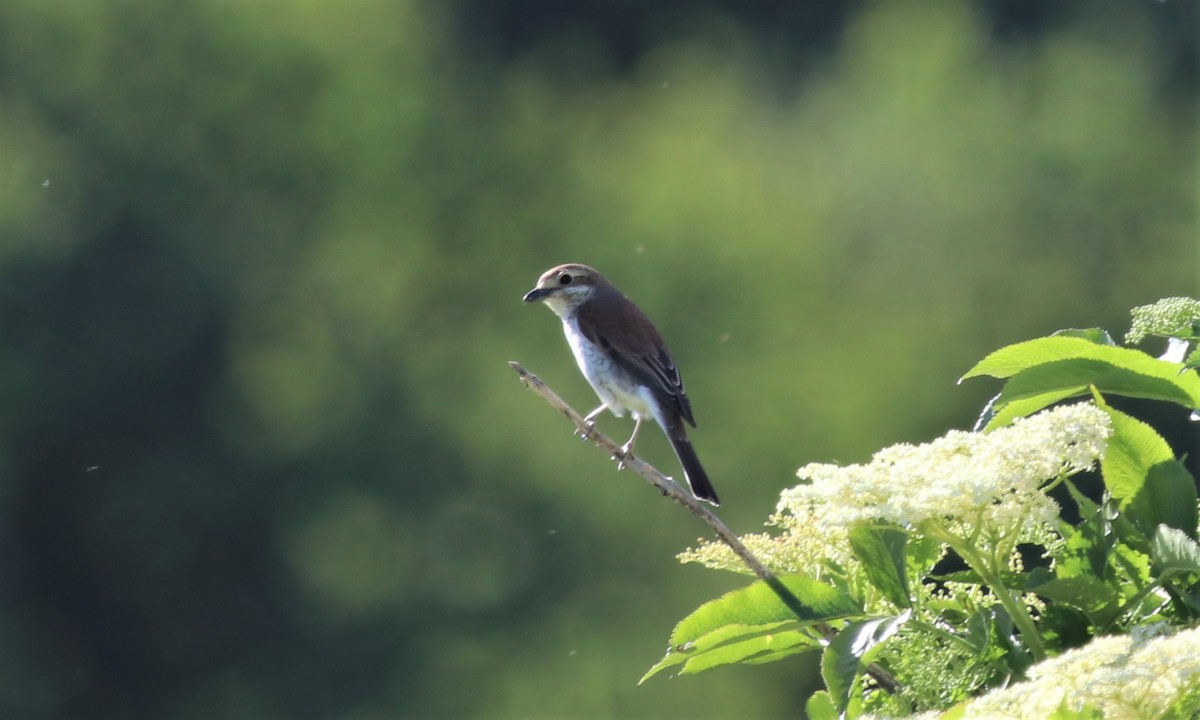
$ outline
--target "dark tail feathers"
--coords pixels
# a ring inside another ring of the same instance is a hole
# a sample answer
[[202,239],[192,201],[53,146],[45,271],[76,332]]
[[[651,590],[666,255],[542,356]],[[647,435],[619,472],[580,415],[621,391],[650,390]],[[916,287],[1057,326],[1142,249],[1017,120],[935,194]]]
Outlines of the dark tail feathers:
[[667,429],[667,436],[682,466],[685,476],[693,494],[696,498],[710,503],[714,506],[719,506],[719,500],[715,490],[710,482],[706,473],[700,462],[681,422],[677,418],[675,426]]

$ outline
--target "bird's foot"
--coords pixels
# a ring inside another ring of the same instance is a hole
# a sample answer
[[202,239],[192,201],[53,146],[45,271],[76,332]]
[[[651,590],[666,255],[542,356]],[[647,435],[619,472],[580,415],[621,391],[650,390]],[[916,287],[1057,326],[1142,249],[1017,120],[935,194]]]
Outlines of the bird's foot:
[[627,460],[633,457],[633,444],[631,441],[620,447],[618,455],[614,455],[614,457],[618,462],[618,470],[624,470],[627,466]]
[[581,440],[586,441],[590,440],[595,430],[596,423],[594,421],[586,420],[584,422],[586,426],[585,430],[577,427],[574,434],[580,437]]

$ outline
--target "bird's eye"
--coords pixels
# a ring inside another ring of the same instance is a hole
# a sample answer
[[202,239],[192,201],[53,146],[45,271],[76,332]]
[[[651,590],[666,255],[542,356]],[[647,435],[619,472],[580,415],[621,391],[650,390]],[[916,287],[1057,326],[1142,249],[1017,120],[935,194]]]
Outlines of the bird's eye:
[[559,281],[561,285],[569,285],[573,281],[573,277],[569,274],[564,274],[560,276]]

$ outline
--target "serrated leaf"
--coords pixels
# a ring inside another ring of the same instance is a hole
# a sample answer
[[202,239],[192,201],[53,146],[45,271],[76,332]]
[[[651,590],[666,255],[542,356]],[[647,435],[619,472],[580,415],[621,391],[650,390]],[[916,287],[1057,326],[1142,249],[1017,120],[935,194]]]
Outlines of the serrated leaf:
[[1177,377],[1179,364],[1162,361],[1138,350],[1100,344],[1076,337],[1052,336],[1021,342],[1001,348],[988,355],[962,376],[962,380],[985,375],[1003,379],[1012,377],[1025,370],[1045,364],[1070,360],[1090,360],[1151,378],[1162,380],[1178,387],[1177,391],[1182,397],[1189,398],[1192,409],[1200,404],[1200,377],[1180,381]]
[[844,593],[810,578],[796,575],[780,578],[780,582],[799,600],[804,622],[764,583],[760,581],[706,603],[678,623],[671,636],[670,647],[666,655],[647,672],[640,683],[668,668],[682,665],[682,673],[692,673],[726,664],[763,662],[772,657],[777,659],[818,646],[818,642],[797,629],[809,622],[838,619],[858,615],[862,609]]
[[821,648],[821,642],[808,634],[798,630],[785,631],[753,636],[737,642],[725,644],[708,651],[692,654],[687,657],[679,674],[694,674],[725,665],[736,664],[760,664],[781,659],[799,653]]
[[1080,356],[1096,344],[1081,339],[1066,337],[1044,337],[1017,343],[1000,348],[987,355],[960,378],[959,382],[975,377],[988,376],[1004,379],[1011,377],[1024,370],[1042,364],[1068,358]]
[[1186,358],[1180,371],[1181,373],[1191,369],[1195,369],[1200,368],[1200,345],[1186,357]]
[[[772,636],[795,631],[796,623],[793,619],[754,625],[748,625],[733,623],[723,626],[705,634],[693,642],[671,645],[664,657],[649,670],[639,683],[668,668],[689,663],[693,659],[698,658],[722,648],[732,648],[731,652],[721,654],[720,656],[736,663],[739,652],[743,653],[742,658],[757,651],[748,644],[764,636]],[[743,648],[740,652],[737,647]]]
[[1058,604],[1050,604],[1041,615],[1039,626],[1046,647],[1055,653],[1086,644],[1092,637],[1091,629],[1093,622],[1082,612],[1066,605]]
[[1183,464],[1176,460],[1157,463],[1150,468],[1144,486],[1126,509],[1136,522],[1140,518],[1146,527],[1161,525],[1183,530],[1190,536],[1195,537],[1197,525],[1197,495],[1195,481]]
[[892,636],[909,618],[911,612],[905,611],[901,615],[867,620],[851,623],[838,632],[822,653],[821,670],[828,691],[839,714],[844,713],[851,705],[851,694],[856,681],[877,652],[878,645]]
[[827,691],[818,691],[811,696],[806,703],[805,708],[806,715],[809,720],[839,720],[839,715],[832,699]]
[[988,609],[979,609],[969,615],[965,624],[965,633],[959,636],[968,643],[977,654],[982,654],[990,644],[992,637],[993,617]]
[[1024,675],[1026,671],[1033,663],[1033,656],[1023,642],[1016,634],[1013,620],[1005,608],[998,603],[985,609],[990,615],[992,637],[993,643],[1001,653],[1003,660],[1009,669],[1016,675]]
[[1061,400],[1085,394],[1092,385],[1102,392],[1174,402],[1195,410],[1200,404],[1200,376],[1193,374],[1179,375],[1182,365],[1157,359],[1137,350],[1100,344],[1079,337],[1053,336],[1011,345],[991,353],[964,375],[962,379],[986,375],[1009,380],[991,407],[992,414],[987,423],[988,428],[1003,426],[1015,418],[1031,414]]
[[780,577],[781,582],[799,601],[807,616],[798,618],[765,583],[759,581],[704,604],[678,623],[671,636],[671,645],[678,646],[693,643],[707,634],[730,625],[755,626],[786,621],[811,621],[835,619],[855,615],[861,612],[861,607],[848,596],[833,588],[811,578],[799,575]]
[[757,665],[775,662],[800,653],[819,650],[824,647],[824,642],[809,635],[804,635],[805,642],[786,646],[776,643],[780,647],[769,648],[758,654],[743,660],[741,664],[752,665]]
[[1159,577],[1178,572],[1200,572],[1200,545],[1179,529],[1160,525],[1156,531],[1151,544],[1151,559]]
[[[996,411],[987,428],[1004,426],[1016,418],[1029,415],[1062,400],[1088,394],[1093,386],[1101,392],[1139,398],[1170,401],[1190,408],[1200,401],[1200,380],[1196,382],[1195,395],[1184,381],[1188,376],[1179,376],[1177,372],[1179,365],[1156,360],[1136,351],[1119,348],[1108,348],[1088,343],[1092,347],[1117,352],[1128,352],[1141,359],[1137,369],[1121,366],[1106,361],[1088,358],[1072,358],[1043,363],[1021,371],[1010,378],[1003,388],[995,405]],[[1146,363],[1156,364],[1147,369]]]
[[1112,529],[1108,506],[1099,506],[1084,497],[1080,507],[1081,521],[1073,526],[1064,521],[1060,521],[1060,534],[1063,539],[1062,550],[1055,561],[1055,574],[1061,578],[1088,576],[1103,580],[1108,575],[1107,568],[1109,554],[1115,539]]
[[1137,593],[1138,589],[1144,587],[1153,581],[1152,564],[1149,555],[1132,548],[1126,542],[1115,544],[1112,554],[1112,559],[1115,566],[1124,575],[1123,582],[1119,583],[1119,588],[1125,595],[1127,599]]
[[[1099,507],[1095,502],[1078,490],[1074,482],[1068,479],[1065,484],[1072,499],[1077,505],[1080,517],[1086,517],[1097,511]],[[1099,406],[1103,407],[1103,403]]]
[[1120,609],[1117,594],[1111,587],[1099,579],[1088,576],[1066,578],[1056,578],[1035,586],[1028,586],[1024,589],[1047,599],[1073,607],[1083,612],[1098,626],[1105,627],[1116,617]]
[[[1061,401],[1080,396],[1086,392],[1087,387],[1074,385],[1069,387],[1046,390],[1042,389],[1043,374],[1037,367],[1026,372],[1033,375],[1023,373],[1007,383],[993,406],[993,412],[982,429],[988,430],[1008,425],[1018,418],[1027,417]],[[1032,391],[1028,391],[1020,384],[1012,385],[1019,380],[1038,386]]]
[[907,577],[906,556],[907,533],[893,526],[879,525],[862,525],[849,532],[849,539],[853,552],[860,560],[869,580],[887,599],[900,608],[911,608],[911,596]]
[[1083,329],[1069,328],[1058,330],[1051,334],[1052,337],[1073,337],[1083,339],[1097,344],[1111,346],[1116,346],[1116,343],[1108,332],[1102,328],[1089,328]]
[[1101,402],[1101,406],[1109,415],[1114,429],[1100,467],[1109,493],[1118,501],[1124,516],[1146,537],[1152,537],[1158,525],[1163,524],[1180,529],[1194,537],[1197,525],[1196,487],[1193,478],[1175,458],[1168,444],[1152,427]]
[[919,578],[928,575],[935,566],[945,556],[946,547],[944,543],[934,538],[920,536],[910,537],[906,548],[908,577]]
[[1173,453],[1165,441],[1147,424],[1100,402],[1100,406],[1109,415],[1113,430],[1101,466],[1106,488],[1113,497],[1123,503],[1130,502],[1143,487],[1150,467],[1157,463],[1174,459]]

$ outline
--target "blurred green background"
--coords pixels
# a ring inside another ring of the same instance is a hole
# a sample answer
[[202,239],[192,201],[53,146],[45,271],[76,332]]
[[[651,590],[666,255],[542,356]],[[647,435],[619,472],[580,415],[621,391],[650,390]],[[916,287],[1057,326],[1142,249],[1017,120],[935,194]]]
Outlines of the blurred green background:
[[[582,410],[595,404],[550,313],[519,301],[545,268],[567,260],[595,265],[657,320],[683,369],[700,427],[692,435],[737,531],[755,531],[803,462],[864,460],[876,448],[968,426],[995,385],[954,380],[991,349],[1072,325],[1125,330],[1129,306],[1199,290],[1196,2],[755,2],[199,2],[7,0],[0,7],[0,707],[3,717],[238,718],[425,717],[797,717],[816,676],[804,659],[635,685],[662,653],[674,620],[744,580],[678,565],[672,556],[704,533],[698,522],[573,437],[559,415],[523,389],[504,362],[519,359]],[[652,430],[638,447],[666,471],[677,471],[667,444]],[[600,427],[623,439],[631,424],[607,417]]]

